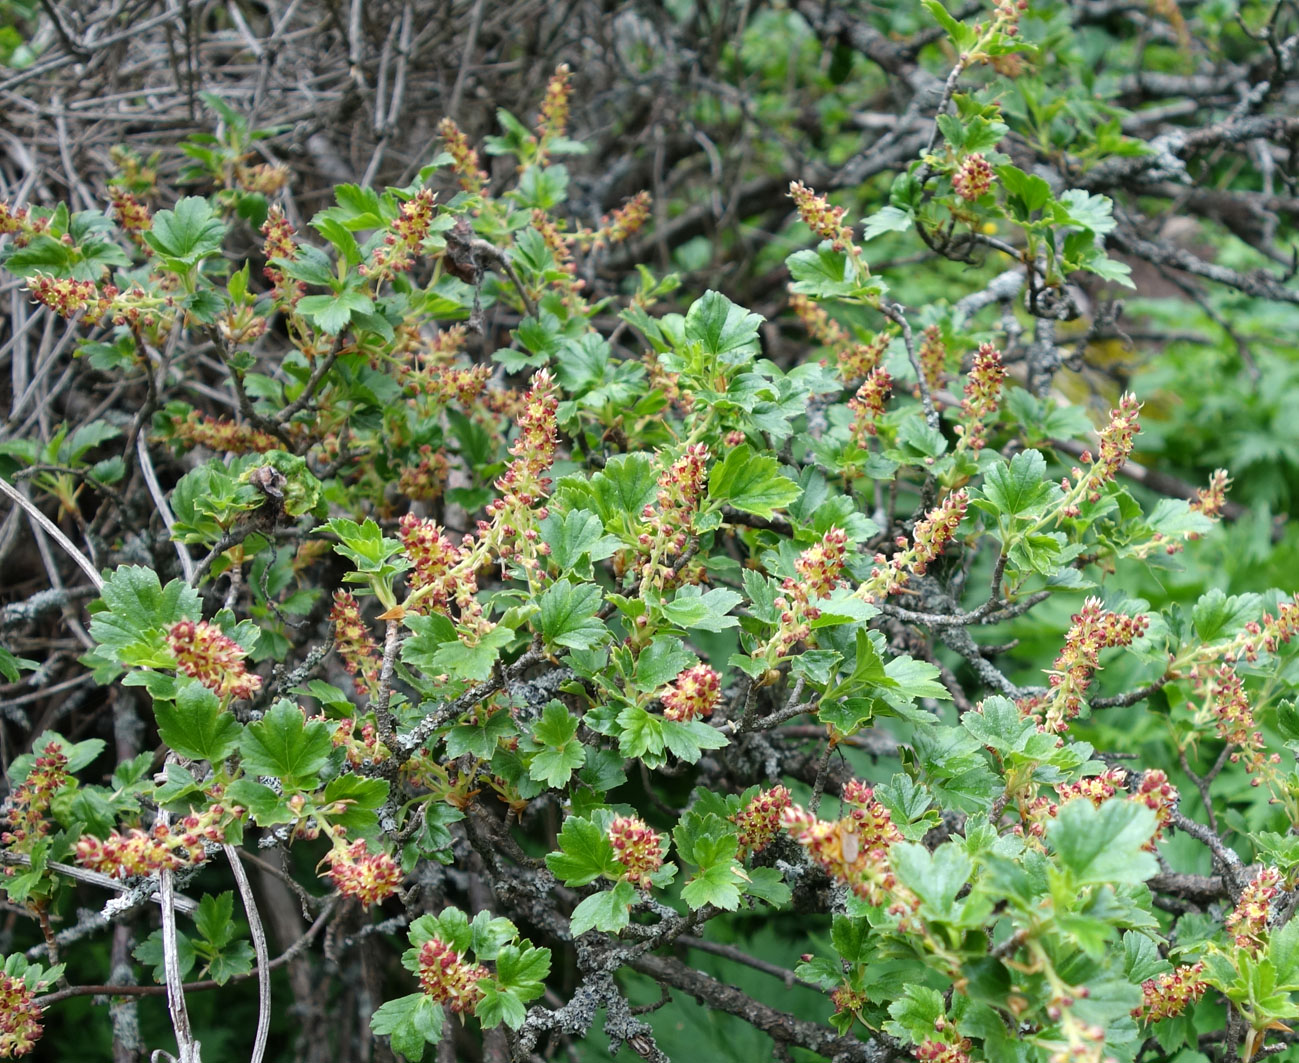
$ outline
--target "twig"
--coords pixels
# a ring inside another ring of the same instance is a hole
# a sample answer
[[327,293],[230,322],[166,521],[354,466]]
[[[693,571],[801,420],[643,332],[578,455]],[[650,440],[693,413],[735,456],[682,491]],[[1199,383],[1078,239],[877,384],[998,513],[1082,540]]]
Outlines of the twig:
[[104,581],[91,562],[35,504],[19,492],[4,479],[0,477],[0,490],[24,510],[32,520],[48,533],[81,568],[98,589],[102,589]]
[[269,957],[265,932],[259,916],[248,878],[236,850],[232,845],[226,844],[222,848],[230,864],[248,920],[256,957],[256,970],[258,978],[258,1021],[250,1063],[262,1063],[268,1038],[271,1015],[271,997]]
[[[173,873],[170,869],[161,869],[159,875],[161,901],[163,961],[168,1009],[179,1052],[178,1063],[201,1063],[201,1046],[193,1037],[186,1005],[179,960]],[[169,817],[163,811],[159,816],[159,822],[166,824]]]
[[166,497],[158,481],[149,453],[144,433],[140,432],[136,438],[136,450],[142,473],[151,496],[172,540],[186,580],[191,586],[195,585],[196,566],[185,544],[174,536],[175,518],[171,511]]

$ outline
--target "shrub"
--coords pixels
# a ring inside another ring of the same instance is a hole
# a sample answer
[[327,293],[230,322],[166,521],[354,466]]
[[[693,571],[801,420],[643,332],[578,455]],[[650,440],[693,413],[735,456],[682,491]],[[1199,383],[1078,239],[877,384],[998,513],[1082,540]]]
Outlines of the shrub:
[[[979,63],[1016,76],[1049,45],[1050,22],[1025,43],[1023,3],[960,22],[928,0],[953,58],[928,134],[864,224],[808,182],[788,185],[788,205],[812,243],[787,255],[790,301],[810,354],[783,364],[766,355],[773,322],[713,288],[675,301],[680,279],[637,264],[612,285],[613,254],[649,222],[647,194],[587,225],[571,207],[570,70],[558,67],[530,125],[506,112],[482,153],[447,119],[436,156],[403,188],[343,184],[303,228],[274,201],[289,174],[248,154],[257,135],[228,103],[210,96],[225,133],[189,144],[213,190],[152,210],[137,167],[122,171],[109,211],[0,206],[4,264],[49,313],[76,323],[82,365],[126,396],[73,426],[2,442],[4,490],[82,572],[3,609],[6,628],[87,602],[82,680],[110,690],[95,737],[44,730],[10,763],[1,888],[40,933],[4,963],[0,1057],[30,1052],[47,1013],[78,996],[165,994],[180,1060],[201,1055],[187,1009],[200,991],[258,982],[254,1059],[287,1031],[270,973],[319,949],[331,983],[361,978],[372,1001],[370,1030],[411,1061],[470,1042],[488,1058],[543,1058],[602,1023],[611,1048],[667,1059],[641,993],[649,981],[763,1030],[783,1058],[1074,1061],[1271,1052],[1299,1011],[1293,894],[1299,802],[1299,716],[1289,701],[1299,597],[1198,587],[1185,603],[1144,598],[1137,581],[1170,578],[1227,511],[1225,469],[1197,488],[1139,467],[1141,398],[1119,394],[1096,424],[1052,387],[1065,356],[1055,330],[1081,315],[1082,283],[1127,284],[1140,239],[1120,224],[1099,173],[1167,164],[1114,120],[1045,177],[1021,153],[1023,129],[1047,118],[1010,112],[994,76],[981,91],[957,91]],[[866,247],[912,233],[940,260],[970,263],[961,297],[905,306]],[[709,953],[817,992],[786,1009],[708,972]],[[138,934],[126,976],[92,952],[64,953],[114,920]],[[0,647],[0,673],[20,685],[49,665]],[[1255,274],[1214,265],[1210,279],[1285,301]],[[1232,143],[1240,115],[1165,150]],[[75,909],[87,889],[117,893],[103,913]],[[508,160],[509,180],[489,178],[483,154]]]

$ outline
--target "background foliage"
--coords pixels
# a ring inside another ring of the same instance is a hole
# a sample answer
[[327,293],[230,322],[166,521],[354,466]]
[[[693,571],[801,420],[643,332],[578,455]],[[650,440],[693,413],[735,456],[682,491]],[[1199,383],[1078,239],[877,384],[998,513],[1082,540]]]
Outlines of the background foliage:
[[[1210,1060],[1293,1054],[1298,719],[1293,710],[1295,395],[1295,6],[1289,2],[749,3],[34,4],[0,1],[0,247],[5,273],[0,642],[0,750],[7,778],[2,1053],[25,1050],[37,1001],[47,1010],[33,1058],[244,1057],[255,1035],[270,1059],[839,1059]],[[186,1006],[163,997],[168,962]]]

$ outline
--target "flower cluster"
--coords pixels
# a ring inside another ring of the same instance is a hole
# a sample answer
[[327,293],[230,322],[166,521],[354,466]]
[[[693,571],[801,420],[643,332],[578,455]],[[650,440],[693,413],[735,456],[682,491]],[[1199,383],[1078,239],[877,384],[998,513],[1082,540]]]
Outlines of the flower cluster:
[[34,236],[47,232],[50,226],[50,219],[46,217],[33,218],[26,207],[14,209],[6,201],[0,200],[0,235],[13,234],[13,246],[20,248],[26,246]]
[[799,578],[787,577],[782,581],[781,592],[773,601],[773,606],[781,611],[778,626],[765,647],[755,651],[756,656],[764,654],[773,662],[782,657],[795,645],[810,636],[811,622],[819,618],[820,610],[812,604],[813,598],[830,594],[838,584],[846,559],[847,535],[840,529],[831,526],[818,542],[805,549],[793,563]]
[[993,0],[997,19],[1003,32],[1009,36],[1015,36],[1018,32],[1018,25],[1021,15],[1028,10],[1029,6],[1028,0]]
[[260,230],[264,238],[263,255],[267,263],[263,271],[264,275],[273,285],[273,297],[277,300],[295,304],[306,292],[305,282],[290,279],[281,268],[273,264],[274,260],[292,261],[298,257],[298,245],[295,239],[296,231],[279,206],[275,205],[269,209],[267,217]]
[[608,829],[607,836],[615,852],[615,859],[625,869],[624,879],[642,889],[648,889],[651,884],[651,877],[662,865],[663,855],[661,837],[639,818],[622,816],[614,819]]
[[801,220],[821,239],[831,241],[834,251],[845,251],[854,244],[851,228],[843,223],[847,208],[831,206],[825,196],[817,194],[809,187],[798,181],[793,181],[789,189],[789,196],[793,199]]
[[913,575],[922,575],[931,563],[939,557],[954,537],[968,507],[968,494],[964,489],[949,495],[915,525],[912,544],[908,545],[905,538],[899,537],[894,541],[899,551],[890,559],[876,554],[876,564],[867,580],[854,592],[855,596],[871,601],[878,600],[894,593],[905,585]]
[[642,578],[666,587],[676,576],[670,559],[682,556],[686,551],[706,481],[710,453],[706,444],[689,444],[659,475],[655,502],[646,504],[639,515],[649,526],[638,535],[638,547],[643,558]]
[[962,159],[952,177],[953,190],[963,199],[970,203],[990,191],[994,177],[993,170],[982,153],[971,153]]
[[358,718],[350,717],[330,722],[331,730],[331,741],[334,747],[344,749],[348,764],[354,767],[382,763],[391,755],[391,751],[379,739],[377,727],[372,716]]
[[[799,584],[805,589],[808,598],[829,596],[837,586],[845,563],[848,539],[846,531],[832,527],[823,536],[821,540],[804,550],[794,562]],[[782,589],[789,591],[793,589],[794,583],[787,579]]]
[[282,448],[283,444],[273,436],[252,426],[238,424],[233,421],[211,417],[196,410],[192,410],[185,416],[176,415],[171,418],[170,434],[172,439],[194,446],[203,446],[215,451],[234,454],[263,453]]
[[377,644],[361,615],[359,604],[351,593],[341,589],[335,591],[330,616],[334,634],[334,648],[348,673],[352,676],[357,694],[373,693],[377,691],[381,660]]
[[[1242,682],[1234,667],[1228,663],[1218,664],[1203,663],[1197,665],[1191,674],[1197,691],[1205,697],[1206,714],[1212,719],[1218,736],[1223,740],[1237,747],[1231,754],[1231,762],[1243,761],[1247,771],[1253,773],[1267,761],[1264,736],[1258,728],[1255,716]],[[1279,762],[1279,755],[1272,754],[1272,762]],[[1254,779],[1253,784],[1258,785],[1259,779]]]
[[364,840],[358,839],[349,845],[337,846],[326,857],[329,876],[342,895],[358,900],[365,906],[379,903],[396,892],[403,878],[401,869],[388,852],[368,853]]
[[[548,370],[540,370],[533,377],[530,390],[524,395],[523,407],[518,416],[520,434],[509,449],[515,459],[495,485],[507,496],[495,504],[496,511],[501,512],[513,502],[523,506],[531,506],[548,493],[551,480],[543,475],[553,462],[558,436],[556,413],[558,405],[557,388]],[[545,513],[537,518],[544,519]]]
[[1210,518],[1217,518],[1221,515],[1226,502],[1226,491],[1232,482],[1226,469],[1217,469],[1211,475],[1208,487],[1197,490],[1195,498],[1189,504],[1190,508]]
[[109,312],[112,300],[101,293],[94,281],[59,278],[38,271],[27,279],[27,286],[33,297],[60,317],[71,318],[84,309],[86,324],[96,324]]
[[701,664],[682,671],[662,696],[664,719],[681,722],[688,722],[711,715],[720,699],[720,675],[708,665]]
[[370,262],[357,267],[359,273],[374,279],[376,284],[396,273],[409,269],[417,252],[430,230],[434,207],[434,193],[426,187],[401,206],[399,214],[380,244],[373,250]]
[[924,382],[931,392],[941,386],[946,370],[948,350],[938,325],[929,325],[923,330],[921,343],[917,349],[916,356]]
[[450,470],[449,460],[441,450],[434,450],[430,444],[422,444],[419,448],[420,459],[413,465],[403,465],[398,476],[398,490],[408,498],[421,501],[433,501],[442,495]]
[[136,196],[114,184],[110,189],[110,199],[113,216],[132,241],[142,249],[147,249],[148,245],[144,240],[142,234],[152,229],[152,218],[147,208]]
[[69,782],[67,757],[58,743],[50,742],[38,754],[26,778],[14,788],[10,796],[6,820],[7,829],[0,833],[0,843],[19,851],[27,851],[33,842],[48,833],[49,826],[46,816],[54,797]]
[[1117,791],[1124,788],[1126,773],[1123,769],[1110,768],[1098,775],[1088,777],[1069,783],[1055,786],[1060,805],[1079,798],[1088,799],[1095,807],[1099,807],[1115,795]]
[[912,906],[909,892],[899,886],[888,860],[889,847],[902,839],[887,810],[876,800],[870,787],[855,780],[846,784],[842,797],[845,815],[837,821],[822,821],[796,804],[782,812],[782,826],[831,877],[847,885],[853,893],[870,904],[879,905],[890,899],[895,901],[891,909],[900,914]]
[[651,200],[650,192],[641,191],[603,219],[599,228],[589,236],[593,248],[602,247],[621,243],[640,230],[649,220]]
[[879,382],[883,390],[887,392],[892,387],[892,382],[880,364],[893,338],[892,334],[886,331],[880,331],[867,343],[858,343],[846,344],[837,349],[839,377],[846,383],[865,378],[876,372],[884,373]]
[[1154,835],[1145,848],[1153,849],[1154,843],[1163,837],[1163,833],[1179,803],[1180,796],[1178,790],[1170,783],[1166,774],[1159,769],[1152,769],[1145,773],[1130,799],[1143,804],[1155,812],[1157,825]]
[[223,698],[251,699],[262,686],[262,677],[247,671],[244,663],[247,653],[237,642],[222,633],[220,628],[205,621],[201,622],[182,620],[172,625],[167,634],[167,642],[176,658],[178,670],[195,679]]
[[228,809],[218,802],[197,813],[190,813],[169,826],[161,822],[156,823],[149,832],[136,828],[123,834],[115,830],[102,840],[90,835],[81,837],[76,844],[76,860],[83,866],[119,879],[150,875],[163,870],[175,871],[201,863],[206,857],[206,844],[224,844],[226,815],[239,816],[243,811],[237,807]]
[[443,118],[438,126],[438,132],[452,158],[452,170],[456,175],[462,190],[472,195],[482,192],[489,175],[480,168],[479,158],[476,151],[469,145],[468,139],[451,118]]
[[244,191],[270,196],[284,188],[288,183],[290,170],[287,166],[277,164],[261,163],[251,165],[240,163],[235,165],[233,172],[236,185]]
[[537,130],[541,151],[541,158],[545,157],[546,150],[552,142],[565,136],[568,122],[572,89],[570,67],[566,64],[560,64],[548,82],[541,106],[537,122]]
[[865,444],[865,436],[876,436],[878,429],[877,422],[884,414],[888,397],[892,390],[893,380],[888,371],[881,365],[868,370],[862,383],[848,405],[853,414],[851,433],[854,440],[860,446]]
[[1225,920],[1225,928],[1234,938],[1234,943],[1237,948],[1252,954],[1257,953],[1263,944],[1272,910],[1272,901],[1280,891],[1281,877],[1278,869],[1269,867],[1261,869],[1253,880],[1243,889],[1235,907]]
[[814,192],[811,188],[798,181],[793,181],[790,186],[788,195],[793,199],[800,218],[820,239],[830,241],[833,251],[846,253],[857,268],[858,277],[864,279],[870,277],[870,271],[862,252],[855,242],[851,226],[844,224],[845,208],[831,206],[827,198]]
[[835,988],[830,994],[835,1014],[855,1013],[860,1012],[869,1001],[869,996],[864,990],[856,989],[845,983]]
[[967,448],[976,452],[984,448],[987,427],[983,420],[996,411],[999,405],[1006,373],[1001,352],[990,344],[984,343],[978,349],[968,376],[961,408],[961,422],[956,429],[959,434],[958,449]]
[[468,963],[452,946],[435,937],[423,943],[418,955],[418,976],[422,991],[436,1001],[448,1005],[452,1012],[463,1014],[472,1012],[485,993],[478,983],[490,975],[482,965]]
[[957,1043],[933,1040],[928,1040],[916,1046],[913,1052],[915,1059],[924,1063],[973,1063],[969,1050],[973,1044],[967,1039],[963,1038]]
[[732,819],[738,828],[739,842],[739,855],[742,860],[750,855],[755,855],[767,847],[775,837],[780,827],[783,814],[792,804],[792,796],[789,790],[781,784],[768,790],[759,792]]
[[1260,621],[1246,623],[1241,649],[1246,660],[1252,663],[1257,661],[1260,651],[1275,654],[1281,644],[1288,643],[1299,630],[1299,592],[1291,600],[1280,603],[1276,616],[1265,612]]
[[532,214],[532,226],[540,235],[552,255],[556,272],[552,280],[562,305],[571,309],[577,308],[580,298],[580,292],[586,285],[586,281],[577,276],[578,267],[572,256],[572,245],[577,239],[576,235],[565,233],[563,223],[556,223],[546,211],[535,208]]
[[1128,793],[1128,775],[1123,769],[1111,768],[1099,774],[1055,787],[1059,804],[1040,797],[1029,804],[1024,811],[1026,821],[1032,820],[1031,834],[1041,837],[1046,822],[1056,817],[1059,806],[1076,799],[1087,799],[1097,808],[1122,792],[1128,801],[1145,805],[1156,814],[1156,827],[1144,848],[1153,852],[1156,844],[1163,836],[1164,828],[1170,821],[1179,800],[1178,790],[1169,782],[1165,773],[1159,770],[1150,770],[1145,773],[1132,791]]
[[[1132,394],[1125,394],[1121,398],[1118,406],[1111,411],[1110,420],[1100,433],[1099,454],[1093,466],[1086,474],[1085,487],[1090,503],[1098,502],[1100,498],[1099,489],[1107,482],[1112,481],[1126,462],[1133,448],[1134,439],[1139,430],[1139,419],[1140,405]],[[1090,453],[1085,451],[1080,459],[1086,464],[1092,461]]]
[[1046,695],[1021,702],[1021,709],[1039,717],[1043,730],[1059,733],[1083,709],[1084,695],[1099,664],[1100,651],[1104,648],[1127,646],[1144,633],[1148,622],[1144,615],[1128,616],[1104,610],[1101,599],[1091,597],[1086,600],[1080,612],[1074,615],[1061,652],[1055,660],[1051,671],[1047,672],[1050,689]]
[[813,340],[820,344],[836,350],[849,346],[852,341],[845,329],[836,321],[817,303],[802,294],[793,294],[790,298],[790,306]]
[[1132,1016],[1140,1022],[1149,1024],[1182,1014],[1186,1008],[1200,999],[1207,989],[1207,984],[1203,977],[1204,963],[1196,963],[1192,965],[1183,965],[1171,971],[1144,981],[1142,985],[1143,1003],[1132,1011]]
[[35,1001],[35,993],[22,978],[0,972],[0,1058],[10,1058],[22,1056],[30,1053],[43,1032],[43,1010]]

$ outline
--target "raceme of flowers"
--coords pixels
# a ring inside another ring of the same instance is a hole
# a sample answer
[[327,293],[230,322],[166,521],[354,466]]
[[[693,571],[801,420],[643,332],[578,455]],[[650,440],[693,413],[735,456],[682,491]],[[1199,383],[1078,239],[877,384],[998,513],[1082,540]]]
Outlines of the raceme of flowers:
[[167,634],[167,642],[176,658],[178,670],[200,682],[222,698],[250,699],[261,689],[261,676],[248,672],[244,663],[247,653],[238,643],[224,634],[219,627],[204,621],[181,620],[172,625]]
[[451,1011],[460,1014],[471,1013],[485,994],[478,983],[489,976],[487,969],[480,965],[466,962],[462,954],[435,936],[422,944],[418,954],[418,977],[422,991],[434,1000],[448,1006]]
[[356,899],[367,906],[379,903],[396,892],[400,885],[403,877],[400,867],[388,852],[368,853],[365,840],[358,839],[350,844],[333,848],[326,858],[329,877],[344,896]]
[[43,1010],[35,1001],[35,994],[22,979],[0,971],[0,1058],[16,1058],[30,1053],[43,1032]]
[[635,817],[619,816],[611,822],[607,832],[608,838],[614,850],[616,859],[624,869],[624,879],[642,889],[649,889],[651,877],[662,865],[663,857],[662,841],[659,835],[640,819]]

